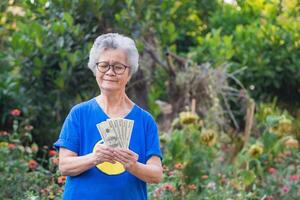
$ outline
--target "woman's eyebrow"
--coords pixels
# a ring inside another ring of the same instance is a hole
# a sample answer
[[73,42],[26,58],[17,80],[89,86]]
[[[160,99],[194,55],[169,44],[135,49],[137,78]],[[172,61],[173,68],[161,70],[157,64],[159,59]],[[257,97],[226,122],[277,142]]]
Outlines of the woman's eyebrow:
[[[112,62],[111,63],[112,64],[121,64],[126,65],[121,62],[115,61],[114,61]],[[105,60],[101,61],[98,61],[98,63],[103,62],[109,63],[111,62],[108,62],[110,61]]]
[[112,64],[120,64],[125,66],[129,66],[128,65],[121,62],[115,61],[114,61],[110,64],[114,65]]

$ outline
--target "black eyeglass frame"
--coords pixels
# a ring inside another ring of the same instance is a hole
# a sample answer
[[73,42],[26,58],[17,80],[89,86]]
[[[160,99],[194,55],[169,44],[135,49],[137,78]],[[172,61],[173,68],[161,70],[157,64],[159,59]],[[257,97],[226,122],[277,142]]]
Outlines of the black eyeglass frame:
[[[120,75],[124,74],[124,73],[128,67],[129,68],[131,67],[124,64],[117,62],[113,64],[109,64],[109,62],[105,61],[100,61],[102,62],[98,62],[97,61],[96,66],[99,72],[104,73],[105,73],[111,69],[111,66],[113,71],[113,72],[118,75]],[[116,73],[115,69],[115,65],[118,64],[119,64],[123,66],[124,67],[124,71],[121,73]],[[101,71],[99,68],[99,64],[100,64],[103,63],[107,64],[108,67],[106,71]]]

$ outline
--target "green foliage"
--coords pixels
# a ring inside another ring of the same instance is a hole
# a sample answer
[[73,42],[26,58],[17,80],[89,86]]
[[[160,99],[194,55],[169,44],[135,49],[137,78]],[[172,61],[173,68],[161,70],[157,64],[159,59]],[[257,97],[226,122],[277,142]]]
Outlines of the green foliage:
[[300,77],[299,71],[300,69],[299,52],[300,48],[299,43],[299,30],[298,21],[300,6],[299,2],[294,0],[284,1],[266,1],[238,1],[237,5],[224,5],[214,12],[209,19],[208,25],[210,32],[205,35],[200,35],[197,37],[198,47],[191,49],[190,53],[193,58],[199,62],[204,62],[208,61],[216,63],[228,62],[232,64],[232,70],[240,69],[246,66],[246,70],[237,77],[248,87],[254,86],[254,90],[250,93],[257,99],[271,101],[274,96],[277,96],[280,102],[287,102],[297,106],[300,95],[298,89]]
[[[164,51],[170,51],[192,59],[198,63],[210,62],[212,66],[222,66],[229,63],[231,72],[242,71],[238,76],[242,83],[251,89],[250,93],[258,100],[269,101],[275,98],[279,104],[289,105],[292,109],[299,105],[300,94],[299,23],[300,4],[297,0],[253,0],[237,1],[235,6],[216,0],[191,1],[187,0],[151,1],[136,1],[126,0],[120,1],[76,0],[72,1],[54,0],[37,0],[35,1],[1,1],[0,6],[0,109],[1,116],[0,130],[9,130],[9,137],[1,135],[0,162],[0,183],[3,187],[0,199],[11,198],[60,198],[61,191],[55,195],[62,185],[57,182],[57,166],[52,166],[48,158],[47,150],[40,150],[38,154],[32,152],[31,142],[51,145],[58,134],[62,123],[71,106],[94,96],[99,92],[92,74],[86,67],[89,51],[93,41],[99,34],[107,32],[119,32],[135,38],[141,55],[141,68],[143,76],[137,81],[148,83],[144,89],[148,92],[148,108],[155,117],[160,116],[160,110],[155,101],[159,99],[167,102],[171,99],[177,100],[177,96],[170,95],[165,88],[171,79],[161,66],[165,64]],[[261,199],[269,195],[284,199],[299,196],[299,179],[291,178],[299,170],[299,145],[294,138],[299,140],[300,126],[299,117],[294,119],[288,112],[279,110],[275,103],[271,104],[261,104],[256,115],[256,125],[248,144],[240,151],[234,152],[236,146],[240,146],[241,137],[235,135],[238,139],[223,143],[221,139],[226,133],[216,132],[220,140],[216,143],[207,141],[210,136],[203,137],[205,128],[212,126],[208,125],[217,114],[203,119],[206,127],[199,124],[188,125],[184,124],[174,127],[169,135],[164,135],[165,165],[166,171],[163,183],[150,187],[150,198],[156,195],[155,199],[196,199],[200,196],[209,199]],[[8,114],[14,107],[22,110],[21,116],[29,116],[22,122]],[[40,165],[34,170],[27,167],[29,160],[38,160]],[[186,81],[190,75],[185,71],[175,71]],[[34,124],[34,131],[26,131],[25,125]],[[278,173],[269,173],[269,168],[275,168]],[[154,48],[149,54],[149,46]],[[140,97],[139,93],[133,95]]]
[[[97,30],[91,29],[93,31],[85,32],[86,26],[75,23],[78,20],[75,6],[70,12],[65,11],[75,5],[68,4],[58,1],[52,2],[47,6],[45,1],[38,1],[32,4],[28,2],[20,4],[26,16],[20,17],[15,21],[17,31],[13,31],[9,38],[11,44],[5,53],[9,59],[9,64],[14,70],[19,78],[15,83],[22,86],[22,101],[18,102],[23,111],[30,114],[30,120],[39,132],[35,134],[35,139],[42,144],[51,144],[59,132],[60,127],[58,126],[63,120],[71,106],[78,102],[88,98],[97,92],[96,85],[92,74],[86,67],[87,58],[91,43],[90,39]],[[20,90],[10,90],[14,98]],[[5,108],[11,109],[11,105],[3,104]],[[1,98],[9,98],[8,94]],[[7,90],[12,89],[5,85]],[[9,78],[4,83],[8,84]],[[40,9],[45,6],[47,9]]]
[[1,172],[0,180],[1,188],[0,199],[37,199],[35,198],[43,199],[60,199],[63,191],[63,182],[58,180],[62,178],[58,172],[58,158],[54,150],[50,150],[46,147],[39,149],[38,146],[27,139],[31,134],[32,127],[23,123],[24,121],[18,117],[14,117],[14,129],[13,133],[1,131],[0,134],[0,174]]
[[235,52],[234,53],[234,48],[232,40],[232,36],[228,35],[222,36],[221,33],[221,29],[216,29],[218,30],[213,29],[210,33],[206,34],[204,38],[200,36],[196,39],[198,40],[199,47],[196,48],[189,52],[190,56],[195,60],[200,63],[205,62],[212,62],[216,64],[214,65],[219,65],[228,62],[233,56]]
[[[300,179],[297,173],[300,168],[299,158],[299,141],[295,140],[291,133],[286,133],[281,137],[269,131],[269,128],[278,126],[282,128],[289,124],[287,120],[281,121],[286,117],[279,115],[283,113],[276,107],[272,110],[268,110],[268,114],[266,114],[266,105],[260,105],[259,108],[261,108],[257,114],[261,120],[257,121],[259,129],[257,134],[252,136],[249,141],[242,150],[238,151],[236,157],[232,159],[235,154],[236,141],[224,142],[219,136],[215,143],[207,142],[206,134],[211,133],[204,128],[206,124],[202,124],[197,121],[186,120],[180,119],[176,119],[174,128],[170,134],[165,136],[167,141],[164,144],[164,165],[165,175],[162,183],[157,186],[151,186],[149,193],[151,198],[156,199],[181,199],[185,197],[191,199],[201,196],[205,199],[261,199],[267,196],[272,196],[273,198],[292,199],[299,195],[299,188],[298,184]],[[179,116],[186,118],[192,115],[182,114]],[[178,125],[180,121],[186,123]],[[280,114],[275,115],[275,111]],[[213,141],[212,137],[208,137],[209,138]]]
[[154,72],[154,75],[155,79],[153,82],[150,87],[148,97],[148,109],[155,119],[161,114],[161,111],[159,106],[156,102],[157,99],[165,100],[167,97],[165,97],[165,81],[167,78],[167,74],[160,68]]
[[[142,55],[146,54],[145,43],[151,43],[160,57],[165,50],[170,50],[179,54],[185,54],[192,58],[199,63],[210,61],[216,66],[225,63],[231,63],[233,71],[246,67],[245,73],[238,75],[246,86],[256,86],[251,93],[259,99],[268,100],[277,95],[279,101],[290,102],[295,106],[299,97],[298,87],[299,83],[299,29],[297,21],[299,5],[296,0],[278,1],[237,1],[237,5],[225,4],[221,1],[179,1],[175,0],[158,2],[154,1],[83,1],[79,0],[67,2],[58,0],[52,1],[18,1],[14,3],[6,2],[1,2],[1,44],[1,67],[1,81],[0,93],[1,103],[1,121],[5,129],[9,129],[8,111],[15,107],[21,108],[25,113],[30,113],[30,118],[38,131],[34,133],[39,143],[51,143],[59,132],[59,127],[71,106],[78,102],[88,99],[99,92],[91,73],[86,67],[89,50],[95,37],[104,32],[115,31],[129,35],[135,39]],[[166,91],[156,92],[159,88],[148,85],[150,110],[159,115],[158,107],[154,105],[155,98],[174,98],[167,96]],[[158,73],[151,73],[152,67],[141,67],[150,81],[158,82],[161,77]],[[168,80],[169,76],[164,76],[163,81]]]
[[148,99],[149,112],[151,113],[154,118],[154,119],[158,119],[157,118],[160,114],[161,113],[160,108],[156,103],[155,101],[159,98],[161,94],[161,90],[157,89],[153,87],[151,87],[149,92]]

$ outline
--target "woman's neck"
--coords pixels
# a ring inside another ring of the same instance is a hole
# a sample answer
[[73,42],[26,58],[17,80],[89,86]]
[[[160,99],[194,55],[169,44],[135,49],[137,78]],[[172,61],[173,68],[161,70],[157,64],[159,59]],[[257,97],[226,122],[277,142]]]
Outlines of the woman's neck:
[[125,102],[128,97],[127,98],[126,94],[122,93],[117,93],[111,94],[113,93],[108,94],[102,93],[99,95],[99,99],[102,104],[107,106],[110,107],[116,107],[120,106],[125,103]]
[[101,94],[96,98],[101,107],[104,111],[104,112],[110,116],[123,116],[127,114],[132,108],[134,104],[128,97],[124,92],[115,93],[111,93],[101,92]]

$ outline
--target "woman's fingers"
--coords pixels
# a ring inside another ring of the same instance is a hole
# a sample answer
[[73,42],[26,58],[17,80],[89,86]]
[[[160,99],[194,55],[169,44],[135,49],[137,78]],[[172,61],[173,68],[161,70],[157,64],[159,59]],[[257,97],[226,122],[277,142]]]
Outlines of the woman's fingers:
[[124,153],[125,154],[126,154],[131,157],[134,158],[138,158],[138,154],[137,154],[134,152],[128,149],[124,149],[120,148],[119,151]]
[[119,162],[123,164],[126,170],[130,169],[132,167],[137,163],[138,157],[135,153],[129,150],[116,148],[114,152],[114,159]]
[[138,159],[138,155],[135,153],[129,150],[123,149],[116,149],[116,152],[115,150],[114,155],[120,155],[125,158],[132,161],[137,161]]
[[102,159],[100,158],[113,159],[114,158],[114,154],[106,151],[99,151],[95,152],[95,154],[98,158]]
[[101,159],[105,159],[112,160],[114,159],[114,156],[113,155],[101,154],[98,156],[103,158]]
[[96,150],[95,152],[101,154],[109,155],[113,155],[113,152],[107,150],[99,149],[100,150]]
[[124,161],[127,161],[131,159],[130,156],[121,151],[117,150],[114,152],[114,156]]
[[114,150],[110,147],[107,146],[103,144],[97,144],[95,148],[95,149],[94,153],[96,157],[97,163],[98,164],[105,162],[115,163],[114,158],[114,153],[113,155]]
[[105,145],[101,144],[97,146],[95,151],[98,152],[109,155],[111,154],[112,156],[114,151],[113,148],[109,147],[108,147]]
[[124,166],[126,170],[131,167],[134,163],[132,161],[124,159],[120,157],[115,157],[115,160],[120,163]]
[[129,168],[136,163],[138,159],[138,155],[132,151],[128,149],[117,148],[113,148],[109,147],[104,144],[97,144],[95,152],[95,154],[97,158],[97,162],[99,163],[106,162],[115,163],[115,161],[119,162],[124,165],[127,170]]
[[113,152],[113,148],[110,147],[105,145],[106,144],[100,144],[98,143],[95,148],[97,149],[95,150],[103,150]]
[[115,162],[115,158],[114,157],[110,157],[101,155],[99,156],[97,156],[96,159],[96,164],[95,162],[96,166],[98,164],[100,164],[104,162],[109,162],[114,164]]
[[100,144],[96,146],[96,151],[103,151],[113,153],[114,150],[112,150],[114,149],[103,144]]
[[117,161],[123,163],[121,164],[126,164],[124,163],[128,162],[128,159],[123,157],[122,155],[116,154],[114,156],[115,161],[116,159]]

